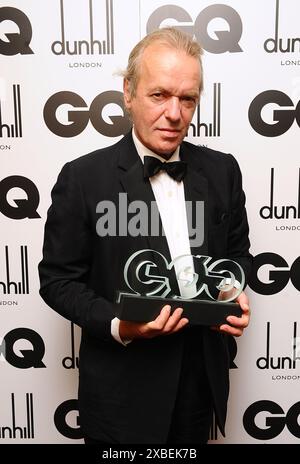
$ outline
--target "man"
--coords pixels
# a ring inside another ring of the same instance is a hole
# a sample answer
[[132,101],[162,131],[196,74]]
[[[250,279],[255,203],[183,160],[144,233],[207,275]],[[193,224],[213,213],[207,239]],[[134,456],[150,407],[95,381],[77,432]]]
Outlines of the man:
[[[248,276],[251,263],[249,251],[248,228],[239,168],[233,156],[194,146],[183,141],[199,100],[203,81],[199,45],[188,36],[174,28],[165,28],[148,35],[131,52],[124,80],[125,104],[132,118],[133,130],[113,146],[97,151],[65,165],[52,192],[52,202],[46,223],[43,259],[39,267],[42,298],[58,313],[82,327],[79,369],[79,405],[80,421],[86,443],[207,443],[213,409],[223,434],[228,393],[228,376],[229,362],[228,335],[240,336],[250,320],[247,296],[243,293],[237,298],[243,312],[241,318],[230,316],[227,323],[214,328],[191,325],[179,305],[172,313],[166,304],[154,321],[139,323],[116,319],[115,295],[117,290],[129,291],[124,279],[124,266],[132,254],[140,250],[151,249],[162,254],[169,261],[184,254],[203,255],[236,260]],[[111,201],[118,209],[120,194],[128,195],[128,202],[143,201],[147,206],[156,201],[165,236],[131,236],[123,233],[111,234],[99,231],[99,213],[104,201]],[[204,202],[205,236],[203,242],[191,245],[185,205],[187,201]],[[164,170],[165,165],[152,176],[144,171],[151,156],[167,162],[181,161],[186,172],[176,180]]]

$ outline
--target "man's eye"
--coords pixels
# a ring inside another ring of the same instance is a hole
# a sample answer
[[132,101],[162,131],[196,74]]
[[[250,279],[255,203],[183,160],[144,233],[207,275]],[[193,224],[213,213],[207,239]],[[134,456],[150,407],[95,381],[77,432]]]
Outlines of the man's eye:
[[183,97],[182,100],[183,105],[187,107],[195,107],[196,105],[196,99],[194,97],[186,96],[187,97]]
[[195,101],[196,100],[192,97],[187,96],[183,98],[184,101],[194,103]]

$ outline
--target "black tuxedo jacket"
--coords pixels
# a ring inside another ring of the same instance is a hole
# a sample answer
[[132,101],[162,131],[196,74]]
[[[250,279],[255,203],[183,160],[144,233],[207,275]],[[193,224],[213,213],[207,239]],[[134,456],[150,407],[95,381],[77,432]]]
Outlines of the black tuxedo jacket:
[[[130,134],[111,147],[98,150],[64,165],[52,192],[52,204],[49,210],[45,228],[43,258],[39,266],[41,285],[40,294],[47,304],[60,314],[83,328],[79,359],[79,406],[81,427],[86,435],[103,440],[109,439],[121,443],[163,443],[167,436],[171,415],[175,400],[185,339],[192,334],[195,338],[199,329],[199,355],[204,357],[219,427],[224,432],[228,392],[229,349],[227,336],[206,328],[183,329],[180,333],[157,338],[135,340],[125,347],[116,341],[111,334],[111,321],[115,316],[115,290],[128,290],[124,282],[123,271],[126,260],[135,251],[148,248],[158,250],[169,260],[170,256],[165,237],[98,236],[96,226],[99,215],[96,211],[97,203],[108,200],[118,205],[119,193],[127,192],[128,202],[142,200],[148,203],[155,200],[149,181],[144,179],[142,164]],[[220,258],[231,258],[240,263],[247,276],[251,265],[251,257],[249,253],[248,224],[244,205],[245,201],[238,164],[232,156],[183,142],[180,151],[180,156],[188,165],[184,184],[186,201],[205,201],[206,236],[201,247],[191,249],[192,255],[203,254]]]

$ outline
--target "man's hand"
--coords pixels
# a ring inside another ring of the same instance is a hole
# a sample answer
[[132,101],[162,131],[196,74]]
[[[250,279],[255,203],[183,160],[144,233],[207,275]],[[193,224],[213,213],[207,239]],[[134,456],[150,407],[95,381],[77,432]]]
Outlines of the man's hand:
[[242,335],[244,330],[249,324],[250,316],[250,312],[249,301],[247,296],[243,291],[236,300],[236,301],[240,306],[243,312],[241,317],[232,316],[228,316],[227,319],[230,325],[226,324],[222,324],[221,326],[216,327],[212,327],[212,329],[238,337]]
[[182,329],[189,322],[187,318],[182,317],[183,308],[176,308],[171,316],[171,305],[165,305],[158,316],[155,320],[147,323],[124,321],[120,320],[119,331],[120,338],[124,341],[127,340],[132,340],[136,338],[151,338],[159,336],[172,334]]

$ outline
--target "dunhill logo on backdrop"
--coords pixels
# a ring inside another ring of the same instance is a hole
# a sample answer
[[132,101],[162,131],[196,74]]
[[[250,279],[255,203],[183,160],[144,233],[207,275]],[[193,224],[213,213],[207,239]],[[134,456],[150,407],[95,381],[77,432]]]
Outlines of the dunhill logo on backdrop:
[[93,0],[89,0],[89,39],[72,41],[66,39],[65,26],[64,0],[60,0],[60,13],[61,35],[61,40],[55,41],[52,43],[51,48],[52,52],[56,55],[94,55],[92,54],[107,55],[114,54],[114,32],[113,9],[113,0],[105,0],[106,16],[106,40],[99,41],[94,39],[94,29],[93,6]]
[[271,53],[279,53],[277,52],[285,53],[289,53],[300,52],[300,37],[294,38],[286,38],[288,39],[279,38],[279,0],[276,0],[275,24],[275,37],[267,39],[264,43],[264,48],[266,52]]
[[79,361],[78,356],[75,356],[75,336],[74,323],[71,323],[71,356],[67,356],[63,358],[62,363],[63,367],[67,369],[73,369],[77,367],[78,368]]
[[[22,137],[22,126],[21,107],[20,84],[13,84],[13,94],[14,116],[14,123],[10,124],[4,123],[2,117],[3,117],[2,112],[2,102],[0,98],[0,137],[6,137],[10,138],[15,137]],[[5,129],[6,133],[3,133]]]
[[269,205],[262,206],[259,212],[262,219],[300,219],[300,167],[298,173],[298,191],[296,200],[294,205],[284,205],[280,206],[278,205],[274,205],[274,168],[271,168],[270,185],[270,198]]
[[17,426],[15,398],[15,394],[11,392],[11,400],[12,422],[12,426],[0,426],[0,439],[8,438],[11,439],[34,439],[34,426],[33,403],[33,393],[26,393],[26,426]]
[[[213,83],[213,115],[212,122],[206,123],[201,121],[201,104],[198,104],[195,115],[193,121],[190,125],[192,132],[192,137],[200,137],[201,133],[201,129],[203,129],[205,137],[220,137],[221,119],[221,83]],[[196,121],[194,120],[196,116]]]
[[5,269],[6,277],[4,281],[0,281],[0,290],[4,295],[15,294],[29,294],[28,257],[27,246],[20,246],[20,257],[21,277],[21,281],[12,281],[10,278],[10,263],[8,246],[5,246]]
[[297,354],[298,347],[297,346],[297,322],[294,322],[293,327],[293,331],[290,346],[292,351],[291,356],[272,356],[270,352],[271,339],[270,335],[271,329],[271,323],[267,321],[267,330],[266,347],[266,351],[265,356],[259,357],[256,362],[257,367],[260,369],[298,369],[297,361],[300,361],[300,357]]

